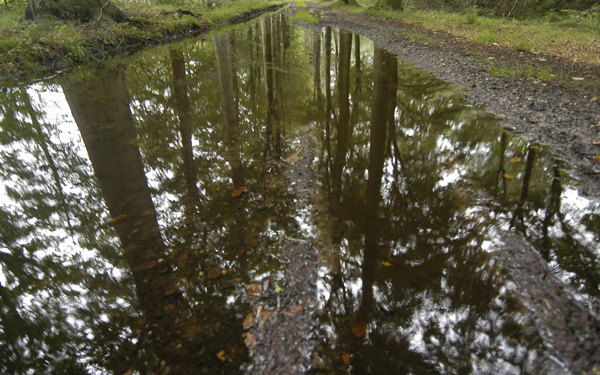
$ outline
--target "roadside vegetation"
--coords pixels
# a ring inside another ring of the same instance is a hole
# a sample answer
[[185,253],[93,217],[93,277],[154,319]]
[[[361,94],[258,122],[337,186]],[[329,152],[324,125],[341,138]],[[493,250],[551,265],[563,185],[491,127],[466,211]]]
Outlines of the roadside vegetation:
[[[104,61],[115,54],[129,52],[142,46],[164,42],[173,38],[205,30],[249,12],[287,3],[283,0],[122,0],[113,1],[128,17],[128,21],[108,25],[95,21],[78,24],[61,20],[27,21],[23,19],[28,0],[7,0],[0,4],[0,79],[13,79],[29,75],[43,75],[56,70],[66,69],[82,63]],[[374,16],[396,19],[409,24],[419,25],[428,30],[448,33],[456,37],[485,46],[496,46],[529,53],[559,56],[575,63],[600,66],[600,7],[595,0],[409,0],[358,0],[318,1],[321,5],[332,5],[337,8]],[[497,61],[490,61],[490,73],[503,77],[523,76],[544,81],[552,80],[562,73],[532,65],[515,67],[503,65]],[[307,10],[305,0],[293,0],[300,10],[294,18],[317,24],[317,18]],[[408,38],[426,44],[431,36],[414,31]]]
[[251,12],[286,3],[282,0],[212,0],[198,1],[188,0],[158,1],[122,0],[114,2],[128,17],[127,21],[111,25],[107,25],[94,21],[80,24],[59,20],[47,20],[34,22],[22,20],[27,5],[26,0],[8,0],[0,5],[0,80],[16,80],[26,75],[41,76],[57,70],[67,69],[83,63],[105,61],[116,54],[129,52],[142,46],[160,43],[176,37],[206,30],[212,26],[218,25]]
[[[585,64],[591,66],[600,67],[600,6],[595,1],[579,0],[572,1],[552,0],[541,1],[533,0],[500,1],[466,0],[427,0],[423,1],[405,0],[401,6],[402,10],[395,10],[387,2],[391,0],[359,0],[355,3],[351,0],[341,0],[335,5],[345,10],[380,17],[399,20],[405,23],[418,25],[427,30],[438,32],[445,32],[460,39],[486,46],[493,46],[507,48],[520,52],[561,57],[573,63]],[[522,66],[509,66],[497,61],[489,60],[489,70],[492,75],[508,78],[525,77],[541,81],[549,81],[557,78],[572,80],[581,77],[566,77],[562,71],[554,71],[548,67],[541,67],[533,63],[527,63]],[[434,42],[430,35],[416,31],[408,36],[409,40],[422,43]],[[585,82],[580,85],[598,84],[598,82]]]

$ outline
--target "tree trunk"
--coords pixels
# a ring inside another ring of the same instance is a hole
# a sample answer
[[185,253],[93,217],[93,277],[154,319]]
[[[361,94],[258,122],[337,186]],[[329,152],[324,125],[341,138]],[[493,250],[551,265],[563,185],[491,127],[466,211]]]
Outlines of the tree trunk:
[[109,0],[28,0],[24,16],[25,20],[55,19],[80,22],[81,23],[93,21],[101,22],[106,25],[125,21],[127,18],[123,12]]

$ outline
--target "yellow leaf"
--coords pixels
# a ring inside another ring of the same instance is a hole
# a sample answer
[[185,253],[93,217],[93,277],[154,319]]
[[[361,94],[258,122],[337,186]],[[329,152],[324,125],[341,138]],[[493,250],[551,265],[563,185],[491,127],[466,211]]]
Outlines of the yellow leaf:
[[577,81],[582,81],[585,79],[582,77],[572,77],[572,80]]
[[343,353],[341,356],[342,361],[343,361],[346,366],[350,366],[351,362],[351,355],[348,353]]
[[386,260],[382,260],[384,261],[381,261],[381,264],[384,266],[389,267],[393,265],[392,263]]
[[600,162],[600,155],[596,155],[594,158],[594,159],[596,162]]
[[591,102],[597,102],[598,100],[598,96],[594,96],[590,101]]
[[226,351],[222,350],[220,351],[219,351],[216,355],[218,359],[222,362],[225,362],[226,360],[225,352]]
[[510,179],[514,179],[515,177],[514,175],[506,173],[505,172],[502,176],[503,178]]
[[522,159],[519,157],[514,157],[510,159],[510,162],[514,163],[518,163],[521,162]]
[[295,163],[299,161],[301,159],[295,154],[291,154],[286,160],[286,162],[291,163]]
[[281,286],[277,283],[279,282],[275,282],[275,293],[280,293],[282,290]]
[[231,194],[232,197],[237,197],[241,195],[248,190],[248,188],[244,186],[243,186],[234,190]]

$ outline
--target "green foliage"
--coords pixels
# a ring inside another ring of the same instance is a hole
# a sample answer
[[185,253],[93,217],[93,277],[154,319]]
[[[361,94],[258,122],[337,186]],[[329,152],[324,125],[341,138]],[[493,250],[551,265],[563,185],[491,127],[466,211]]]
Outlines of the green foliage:
[[479,16],[479,11],[477,5],[472,5],[465,10],[465,22],[468,24],[476,24]]

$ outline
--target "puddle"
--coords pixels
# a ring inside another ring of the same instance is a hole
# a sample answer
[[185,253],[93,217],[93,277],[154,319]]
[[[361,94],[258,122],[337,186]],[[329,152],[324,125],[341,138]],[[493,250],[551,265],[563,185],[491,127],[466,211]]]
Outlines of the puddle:
[[[224,31],[174,44],[149,49],[104,69],[82,69],[52,81],[10,88],[0,102],[0,277],[2,304],[0,311],[0,368],[3,373],[126,374],[162,373],[195,374],[269,373],[252,365],[256,327],[280,309],[290,318],[302,310],[315,309],[310,341],[301,354],[307,366],[296,369],[312,373],[401,374],[450,373],[537,373],[548,337],[538,335],[515,282],[494,256],[506,243],[503,233],[512,232],[543,257],[554,274],[575,287],[580,304],[598,299],[600,204],[579,196],[567,168],[545,148],[504,132],[498,119],[464,100],[453,87],[397,59],[365,38],[328,28],[317,32],[294,27],[283,13]],[[314,284],[314,304],[281,306],[282,301],[308,282]],[[313,256],[301,268],[294,245]],[[314,263],[313,269],[291,276]]]

